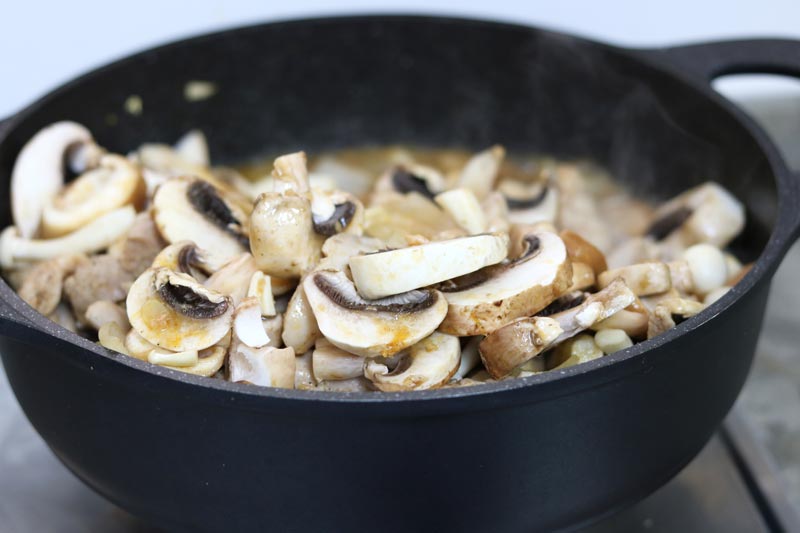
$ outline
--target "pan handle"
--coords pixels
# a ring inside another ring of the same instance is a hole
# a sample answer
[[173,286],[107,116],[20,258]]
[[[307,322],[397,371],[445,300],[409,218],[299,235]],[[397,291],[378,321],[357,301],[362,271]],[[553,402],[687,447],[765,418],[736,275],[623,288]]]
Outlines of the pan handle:
[[[780,39],[749,39],[701,43],[647,50],[647,54],[661,62],[673,66],[676,74],[683,78],[696,83],[709,84],[717,77],[732,74],[776,74],[800,78],[800,40]],[[800,172],[787,172],[790,176],[788,183],[792,196],[787,202],[787,208],[792,214],[793,219],[790,242],[800,239]]]

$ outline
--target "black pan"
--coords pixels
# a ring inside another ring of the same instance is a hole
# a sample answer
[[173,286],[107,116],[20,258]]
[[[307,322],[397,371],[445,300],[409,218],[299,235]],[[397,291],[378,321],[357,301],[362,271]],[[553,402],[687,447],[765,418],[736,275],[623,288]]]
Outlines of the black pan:
[[[723,73],[766,72],[800,75],[800,43],[771,40],[714,43],[655,50],[628,50],[527,27],[445,18],[379,16],[293,21],[242,28],[183,41],[135,55],[68,83],[8,120],[0,133],[0,186],[7,190],[12,164],[21,146],[39,127],[67,118],[86,124],[105,147],[123,153],[144,141],[172,141],[191,127],[207,132],[215,161],[236,162],[265,153],[387,143],[481,148],[498,141],[513,151],[595,158],[638,194],[660,200],[707,179],[720,181],[747,204],[748,226],[734,246],[742,261],[757,260],[751,272],[725,298],[662,336],[577,368],[483,386],[401,394],[329,394],[253,387],[200,378],[149,365],[103,349],[49,322],[22,302],[5,283],[0,283],[0,351],[10,383],[28,418],[65,465],[101,494],[151,523],[182,531],[532,531],[576,526],[637,501],[670,479],[699,452],[734,402],[750,366],[773,273],[799,232],[800,188],[773,145],[750,119],[709,87],[710,80]],[[188,103],[182,95],[186,80],[212,80],[220,89],[211,99]],[[141,117],[124,113],[121,104],[133,93],[144,103]],[[8,196],[2,196],[0,214],[9,222]]]

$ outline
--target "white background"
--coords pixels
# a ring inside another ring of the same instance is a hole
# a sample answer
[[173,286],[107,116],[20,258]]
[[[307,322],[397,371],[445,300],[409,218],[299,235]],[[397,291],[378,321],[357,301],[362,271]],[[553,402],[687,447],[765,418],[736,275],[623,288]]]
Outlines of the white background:
[[[10,114],[43,93],[81,72],[137,50],[177,38],[220,28],[274,19],[323,14],[363,12],[411,12],[448,13],[508,20],[550,27],[626,45],[652,46],[714,38],[756,36],[779,36],[800,38],[800,0],[729,1],[678,0],[655,2],[640,0],[579,1],[575,0],[522,1],[500,0],[479,3],[437,0],[406,0],[401,2],[297,0],[293,1],[157,0],[88,1],[82,0],[0,0],[0,117]],[[754,86],[763,90],[763,83]]]

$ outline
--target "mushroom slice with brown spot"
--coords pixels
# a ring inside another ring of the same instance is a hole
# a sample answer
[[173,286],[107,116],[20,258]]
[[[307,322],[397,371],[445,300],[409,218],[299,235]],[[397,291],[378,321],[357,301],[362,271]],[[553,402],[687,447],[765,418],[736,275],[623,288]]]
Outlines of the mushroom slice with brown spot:
[[471,372],[477,367],[480,362],[479,345],[482,339],[479,335],[468,340],[462,347],[459,366],[454,375],[452,376],[451,381],[456,381],[464,379]]
[[365,360],[364,358],[350,353],[337,347],[325,338],[321,338],[317,340],[312,353],[312,363],[313,375],[317,381],[337,381],[354,378],[363,375]]
[[381,391],[388,392],[431,389],[441,387],[455,374],[459,367],[461,350],[458,337],[435,332],[428,337],[413,345],[406,356],[401,358],[394,370],[390,371],[386,365],[373,360],[367,360],[364,369],[364,375]]
[[207,288],[230,297],[234,305],[238,305],[247,295],[251,280],[258,270],[254,259],[252,255],[248,253],[243,253],[227,263],[208,278],[204,283]]
[[172,178],[158,188],[153,199],[153,216],[159,231],[167,242],[172,243],[188,240],[193,242],[207,253],[209,263],[219,266],[249,250],[249,242],[247,224],[247,215],[222,191],[203,180],[190,178]]
[[675,236],[685,247],[697,243],[707,243],[723,248],[740,233],[744,226],[745,220],[744,206],[725,188],[714,182],[707,182],[681,194],[659,207],[654,214],[655,218],[646,234],[657,240]]
[[404,195],[414,193],[433,201],[433,197],[445,189],[445,180],[441,173],[432,167],[416,164],[401,164],[393,167],[386,171],[376,180],[370,200],[370,205],[379,205],[397,195]]
[[20,237],[16,227],[11,225],[0,233],[0,265],[4,268],[15,268],[22,263],[43,260],[71,253],[91,253],[100,251],[107,248],[118,239],[127,233],[134,221],[136,214],[134,209],[130,206],[126,206],[103,215],[81,228],[67,235],[52,239],[31,240]]
[[70,183],[51,199],[45,206],[42,213],[42,235],[49,238],[61,236],[76,230],[102,215],[120,207],[130,204],[139,209],[144,205],[146,187],[138,169],[124,157],[108,153],[101,158],[98,166],[86,172]]
[[69,254],[41,262],[36,265],[28,272],[18,290],[18,295],[27,303],[41,314],[46,315],[53,313],[61,300],[64,279],[71,274],[82,264],[88,262],[88,258],[83,254]]
[[25,144],[17,157],[12,171],[11,184],[11,207],[13,219],[21,237],[29,239],[36,235],[40,225],[42,213],[48,202],[57,194],[64,184],[65,160],[72,170],[83,170],[87,161],[85,147],[96,146],[89,131],[83,126],[74,122],[63,121],[52,124],[39,131]]
[[569,230],[564,230],[558,234],[564,242],[571,261],[583,263],[589,265],[596,276],[607,270],[608,266],[604,254],[596,247],[576,233]]
[[190,276],[162,268],[146,270],[134,283],[128,294],[126,305],[129,320],[133,328],[148,341],[159,347],[174,351],[200,350],[210,347],[222,339],[230,330],[234,308],[230,297],[208,289]]
[[556,186],[546,181],[528,184],[513,180],[505,180],[498,185],[498,191],[504,195],[508,209],[508,220],[513,224],[531,224],[539,222],[555,222],[558,216],[559,200],[559,194]]
[[85,314],[87,323],[94,329],[99,330],[105,325],[112,322],[118,325],[123,334],[127,334],[131,327],[126,313],[124,309],[115,303],[109,300],[99,300],[90,305],[87,309]]
[[439,328],[443,332],[460,336],[468,336],[488,333],[517,318],[532,315],[544,308],[565,291],[572,283],[572,270],[563,241],[556,235],[547,231],[527,235],[527,250],[518,258],[504,265],[489,268],[470,276],[455,280],[451,285],[442,288],[449,305],[447,316]]
[[271,276],[286,278],[297,278],[312,268],[319,259],[322,239],[314,232],[310,201],[305,197],[289,191],[285,193],[265,193],[259,196],[251,216],[251,249],[258,268]]
[[363,356],[390,356],[412,345],[431,334],[439,325],[447,312],[447,303],[440,291],[432,290],[416,290],[377,300],[365,300],[358,293],[353,284],[343,272],[323,270],[308,274],[302,285],[307,299],[321,331],[331,343],[351,353]]
[[293,389],[295,384],[296,360],[295,353],[292,348],[281,349],[267,346],[259,348],[252,348],[240,342],[232,342],[228,357],[228,380],[234,382],[242,382],[260,386],[286,388]]
[[366,298],[374,299],[402,293],[474,272],[486,266],[498,263],[507,257],[508,236],[502,235],[479,235],[429,243],[416,246],[352,257],[348,263],[358,292]]
[[605,271],[597,277],[598,286],[602,288],[606,287],[619,278],[623,279],[628,286],[638,296],[646,296],[666,292],[672,287],[670,270],[667,264],[659,262],[649,262],[627,266]]
[[212,267],[208,261],[207,254],[194,243],[191,241],[180,241],[163,248],[152,261],[151,268],[166,268],[173,271],[187,274],[198,280],[205,280],[208,276],[212,274]]
[[311,210],[314,232],[324,237],[329,237],[341,233],[351,233],[359,236],[363,233],[364,217],[364,207],[360,200],[353,195],[343,191],[327,191],[315,189],[311,191]]
[[473,192],[478,199],[482,199],[492,190],[503,160],[505,156],[505,151],[502,146],[496,145],[483,151],[479,152],[469,159],[459,175],[457,186],[469,189]]
[[536,316],[528,318],[521,318],[490,333],[481,343],[479,347],[481,356],[487,371],[495,378],[500,378],[508,374],[515,368],[543,352],[550,347],[570,338],[615,314],[635,301],[635,295],[622,280],[616,280],[606,288],[594,294],[590,294],[579,305],[547,317]]

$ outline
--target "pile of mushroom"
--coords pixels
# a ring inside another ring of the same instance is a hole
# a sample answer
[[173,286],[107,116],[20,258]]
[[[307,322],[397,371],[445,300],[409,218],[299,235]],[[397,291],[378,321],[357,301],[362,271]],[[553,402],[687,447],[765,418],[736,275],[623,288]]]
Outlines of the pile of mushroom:
[[[14,225],[0,233],[0,266],[21,297],[39,312],[117,352],[188,373],[262,386],[335,391],[405,391],[469,385],[550,371],[596,359],[654,337],[699,312],[725,294],[748,270],[724,248],[744,229],[744,206],[716,182],[703,183],[656,208],[632,198],[596,169],[582,164],[545,161],[511,161],[499,145],[473,155],[452,151],[362,150],[361,169],[350,156],[324,156],[311,166],[302,151],[279,156],[266,176],[261,165],[239,169],[211,167],[204,135],[191,131],[174,146],[147,144],[127,156],[107,153],[79,123],[59,122],[41,130],[23,147],[13,170],[11,192]],[[372,186],[368,176],[382,167]]]

